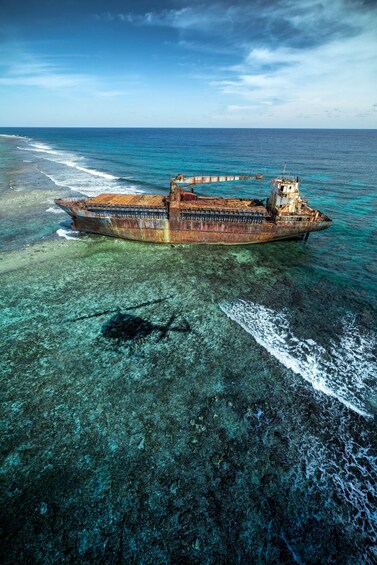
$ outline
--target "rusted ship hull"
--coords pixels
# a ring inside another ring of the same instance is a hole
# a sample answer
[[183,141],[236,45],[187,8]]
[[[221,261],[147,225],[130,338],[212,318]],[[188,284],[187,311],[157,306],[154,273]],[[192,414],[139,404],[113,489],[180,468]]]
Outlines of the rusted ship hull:
[[290,222],[266,220],[260,223],[219,222],[213,222],[160,219],[143,219],[115,217],[101,217],[85,214],[81,211],[67,208],[66,211],[71,215],[73,220],[72,225],[73,229],[83,232],[92,233],[131,240],[158,243],[170,243],[174,244],[183,243],[230,244],[252,244],[285,239],[300,238],[309,233],[326,229],[330,225],[330,220],[321,222],[301,221],[288,221]]
[[[272,179],[272,190],[267,206],[258,200],[235,198],[206,197],[196,195],[192,189],[193,184],[241,180],[254,178],[261,179],[260,175],[255,176],[189,177],[179,175],[172,179],[169,196],[144,194],[140,195],[103,194],[93,198],[75,200],[59,199],[55,202],[72,217],[74,230],[138,241],[159,243],[248,244],[303,237],[311,232],[324,230],[332,223],[329,218],[317,210],[311,209],[299,195],[298,188],[298,179]],[[192,188],[189,192],[177,186],[182,182]]]

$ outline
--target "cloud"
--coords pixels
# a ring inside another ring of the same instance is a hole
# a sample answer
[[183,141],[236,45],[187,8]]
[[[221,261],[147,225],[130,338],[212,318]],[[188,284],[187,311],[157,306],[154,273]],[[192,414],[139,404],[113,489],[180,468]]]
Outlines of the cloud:
[[[104,21],[117,21],[140,26],[150,26],[175,29],[183,36],[205,35],[207,40],[220,38],[225,43],[238,43],[241,50],[245,44],[266,42],[270,45],[305,46],[316,45],[339,38],[357,34],[360,28],[360,19],[364,18],[363,26],[371,16],[376,15],[375,4],[359,0],[272,0],[268,2],[261,0],[227,2],[223,0],[204,2],[197,2],[191,0],[190,4],[177,8],[167,8],[157,11],[150,11],[143,13],[118,13],[106,12],[95,15],[96,19]],[[369,23],[373,29],[373,21]]]
[[59,74],[55,73],[41,74],[32,74],[12,76],[0,77],[0,84],[6,86],[21,86],[36,87],[54,90],[61,90],[67,88],[73,89],[88,84],[91,80],[91,78],[85,75],[64,73]]
[[137,25],[141,25],[161,27],[167,27],[185,30],[207,30],[210,26],[210,21],[217,25],[224,22],[231,23],[230,12],[234,9],[230,8],[224,12],[220,11],[217,4],[195,7],[185,7],[178,9],[166,9],[159,11],[149,11],[143,14],[125,13],[116,13],[106,12],[94,15],[95,19],[106,22],[111,22],[116,21],[130,23]]
[[0,84],[4,86],[17,86],[36,87],[46,89],[56,90],[73,89],[93,83],[93,77],[87,74],[70,72],[55,61],[48,59],[43,60],[22,49],[18,46],[11,45],[3,47],[0,54],[3,61],[9,61],[9,63],[3,63]]
[[120,90],[111,90],[109,91],[97,91],[96,95],[101,98],[110,98],[121,97],[129,95],[129,92]]
[[93,18],[98,21],[112,22],[116,21],[132,23],[135,23],[136,19],[131,13],[127,14],[121,13],[101,12],[103,13],[97,13],[93,15]]
[[197,33],[206,32],[206,40],[216,37],[216,43],[224,47],[228,42],[239,51],[239,62],[227,67],[219,66],[207,75],[212,86],[222,94],[232,98],[234,102],[228,105],[228,112],[233,115],[241,112],[245,115],[255,116],[259,109],[262,114],[268,112],[271,106],[280,108],[284,114],[293,118],[302,117],[323,118],[340,121],[343,117],[372,116],[376,109],[373,105],[377,88],[377,4],[352,0],[324,0],[317,2],[310,0],[278,0],[265,4],[259,1],[229,6],[221,2],[193,6],[189,8],[151,13],[137,24],[174,27],[181,35],[180,43],[190,48],[191,43],[206,45]]
[[[368,128],[376,124],[377,106],[375,95],[377,91],[377,3],[370,0],[230,0],[162,0],[154,3],[150,0],[146,2],[123,2],[123,11],[120,2],[110,4],[106,11],[92,15],[91,24],[99,34],[92,34],[82,49],[82,57],[98,55],[98,65],[85,67],[85,60],[75,64],[71,55],[65,55],[61,48],[68,37],[60,38],[59,48],[55,37],[50,40],[51,52],[35,40],[16,49],[10,44],[6,52],[0,45],[0,85],[11,94],[11,87],[50,91],[59,96],[74,94],[81,99],[95,97],[98,107],[124,105],[122,97],[132,94],[134,86],[143,91],[144,101],[152,98],[157,116],[165,110],[168,80],[171,99],[180,100],[183,92],[188,94],[187,122],[203,111],[221,121],[245,125],[264,124],[259,119],[269,115],[272,124],[282,124],[283,119],[295,126],[295,119],[317,120],[322,116],[321,126],[332,123],[343,126],[349,117],[364,116]],[[123,69],[133,68],[138,65],[138,77],[123,76]],[[132,64],[128,65],[120,55],[127,50]],[[145,4],[153,7],[146,12]],[[169,106],[169,113],[177,111]],[[57,57],[48,56],[55,51]]]
[[[128,25],[165,28],[176,32],[178,46],[183,50],[194,52],[202,51],[203,57],[212,57],[212,68],[207,68],[205,78],[212,88],[233,101],[226,106],[229,116],[271,115],[272,106],[291,119],[324,119],[339,122],[347,117],[374,116],[376,111],[375,99],[377,70],[377,4],[364,0],[264,0],[226,2],[221,0],[205,2],[193,0],[185,6],[176,0],[175,6],[157,11],[149,11],[145,13],[107,14],[101,15],[102,20],[124,22]],[[227,51],[235,63],[224,67]],[[221,61],[221,50],[225,53]],[[201,77],[193,76],[194,81]]]
[[230,94],[237,94],[251,99],[262,95],[267,98],[275,96],[277,92],[299,99],[311,93],[310,98],[317,96],[324,98],[330,94],[342,97],[358,92],[373,91],[377,74],[377,64],[375,56],[377,45],[377,40],[372,34],[366,33],[359,36],[341,40],[335,40],[329,43],[311,48],[301,49],[288,48],[252,49],[241,64],[229,69],[234,78],[229,80],[220,80],[216,84],[224,92]]
[[92,95],[98,98],[112,98],[124,96],[130,93],[125,88],[139,85],[139,78],[135,76],[131,77],[124,77],[120,76],[112,78],[114,88],[108,89],[108,79],[97,75],[79,72],[74,72],[62,63],[59,57],[48,56],[44,58],[35,55],[30,51],[19,45],[11,44],[0,48],[0,60],[10,62],[0,65],[0,85],[7,87],[24,87],[35,88],[53,91],[55,94],[66,95],[79,92]]

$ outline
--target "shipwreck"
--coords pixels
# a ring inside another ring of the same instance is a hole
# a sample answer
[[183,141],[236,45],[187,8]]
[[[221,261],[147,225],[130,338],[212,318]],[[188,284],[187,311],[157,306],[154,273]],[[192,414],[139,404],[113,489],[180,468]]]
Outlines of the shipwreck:
[[332,220],[320,211],[310,207],[299,191],[300,181],[298,177],[292,178],[284,175],[271,179],[271,190],[267,201],[247,198],[225,198],[213,196],[201,196],[195,193],[194,187],[199,184],[253,180],[263,180],[263,175],[225,176],[196,176],[188,177],[180,174],[171,179],[169,195],[155,194],[114,194],[104,193],[92,198],[61,198],[54,201],[72,217],[72,227],[76,230],[138,241],[159,243],[248,244],[295,238],[307,238],[309,233],[326,229],[331,225]]

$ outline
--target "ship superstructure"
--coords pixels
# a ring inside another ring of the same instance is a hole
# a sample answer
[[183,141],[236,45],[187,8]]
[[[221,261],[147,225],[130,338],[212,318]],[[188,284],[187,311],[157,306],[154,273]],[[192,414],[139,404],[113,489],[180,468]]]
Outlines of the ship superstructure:
[[317,210],[312,209],[300,195],[299,188],[299,179],[283,176],[271,180],[271,192],[266,204],[262,201],[255,199],[210,197],[197,195],[194,191],[194,185],[207,183],[254,180],[263,180],[263,175],[200,176],[186,177],[181,174],[171,179],[169,196],[144,194],[132,195],[103,193],[93,198],[77,199],[59,199],[54,201],[73,218],[72,227],[80,231],[112,236],[131,240],[166,243],[246,244],[306,236],[311,232],[326,229],[332,223],[329,218]]

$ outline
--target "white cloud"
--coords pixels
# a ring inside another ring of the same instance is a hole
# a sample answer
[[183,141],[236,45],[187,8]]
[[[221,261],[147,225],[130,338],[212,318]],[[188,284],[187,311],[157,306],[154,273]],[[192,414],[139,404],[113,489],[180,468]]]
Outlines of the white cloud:
[[220,0],[206,3],[193,3],[182,8],[149,12],[142,15],[118,14],[115,18],[137,25],[167,27],[177,30],[181,47],[190,50],[208,52],[211,44],[217,49],[229,45],[242,60],[226,69],[219,64],[205,78],[222,94],[232,99],[227,109],[232,115],[236,108],[242,108],[242,112],[255,116],[255,108],[260,108],[261,112],[266,112],[268,107],[274,106],[292,118],[314,115],[336,120],[358,117],[375,117],[373,106],[377,89],[377,11],[371,6],[356,0],[281,0],[268,3],[260,1],[230,4]]
[[3,46],[0,52],[1,61],[9,61],[9,63],[3,63],[1,71],[0,84],[5,87],[28,87],[54,91],[54,94],[65,95],[77,94],[79,92],[99,98],[112,98],[124,96],[130,93],[127,87],[133,87],[139,84],[139,77],[133,76],[128,77],[124,76],[112,77],[112,85],[116,88],[108,89],[108,79],[97,75],[87,73],[73,72],[57,58],[50,57],[42,58],[19,46],[10,45]]
[[96,95],[101,98],[111,98],[127,96],[130,92],[119,90],[111,90],[107,91],[97,91]]
[[[78,99],[92,99],[99,108],[121,108],[125,105],[122,97],[132,95],[135,86],[143,92],[143,110],[151,102],[158,120],[162,116],[167,99],[182,101],[182,91],[189,93],[184,109],[188,125],[203,111],[217,124],[261,126],[269,119],[268,125],[296,125],[302,120],[309,125],[349,127],[364,123],[368,127],[377,127],[377,10],[360,0],[252,0],[248,2],[219,0],[192,0],[187,4],[177,0],[178,9],[156,10],[142,14],[110,12],[94,15],[97,21],[110,26],[136,26],[131,34],[121,34],[126,46],[130,35],[129,51],[132,58],[134,46],[131,40],[138,32],[143,36],[155,27],[145,47],[146,57],[138,63],[143,76],[123,77],[124,61],[117,69],[112,62],[104,69],[105,54],[100,63],[103,72],[87,73],[83,64],[73,66],[72,59],[63,55],[50,57],[39,49],[43,56],[32,56],[33,48],[17,49],[10,45],[7,52],[0,45],[0,60],[4,62],[1,69],[0,82],[4,92],[12,93],[12,87],[31,88],[35,97],[42,89],[60,97],[70,94]],[[156,76],[159,64],[171,81],[167,90],[167,81],[156,77],[147,50],[156,55]],[[165,114],[173,125],[181,120],[183,105],[181,101],[177,113],[170,103]],[[135,107],[140,103],[139,91],[135,97]],[[143,83],[154,87],[141,89]]]
[[[241,64],[228,70],[232,79],[213,81],[223,94],[244,100],[262,108],[269,101],[280,107],[283,112],[293,118],[299,115],[307,115],[308,111],[321,115],[326,115],[330,119],[341,119],[340,112],[350,118],[357,116],[372,120],[373,105],[377,88],[377,36],[368,30],[357,36],[335,40],[328,43],[306,49],[280,48],[252,48]],[[336,104],[337,111],[333,111]]]
[[232,24],[234,20],[235,15],[238,20],[238,15],[243,8],[232,6],[226,9],[219,9],[218,3],[216,4],[203,5],[195,7],[185,7],[178,9],[167,9],[160,11],[150,11],[143,14],[123,13],[113,13],[107,12],[99,14],[95,14],[95,19],[109,22],[114,21],[124,22],[140,25],[168,27],[174,28],[180,30],[202,30],[207,31],[211,29],[215,30],[215,26],[219,26],[225,23]]
[[46,89],[57,90],[72,89],[88,85],[93,83],[93,76],[87,74],[71,72],[51,58],[42,59],[23,49],[18,45],[3,46],[0,54],[2,61],[10,61],[2,64],[2,71],[0,79],[0,84],[4,86],[17,86],[34,87]]
[[59,74],[57,73],[48,73],[44,74],[32,73],[24,74],[20,73],[16,76],[12,76],[0,77],[0,84],[6,86],[21,86],[36,87],[55,90],[59,90],[67,88],[71,89],[87,85],[91,82],[92,78],[85,75],[64,73]]
[[272,49],[273,48],[262,47],[264,48],[252,48],[248,54],[245,60],[245,65],[265,65],[288,64],[299,61],[299,51],[290,48],[280,47]]

